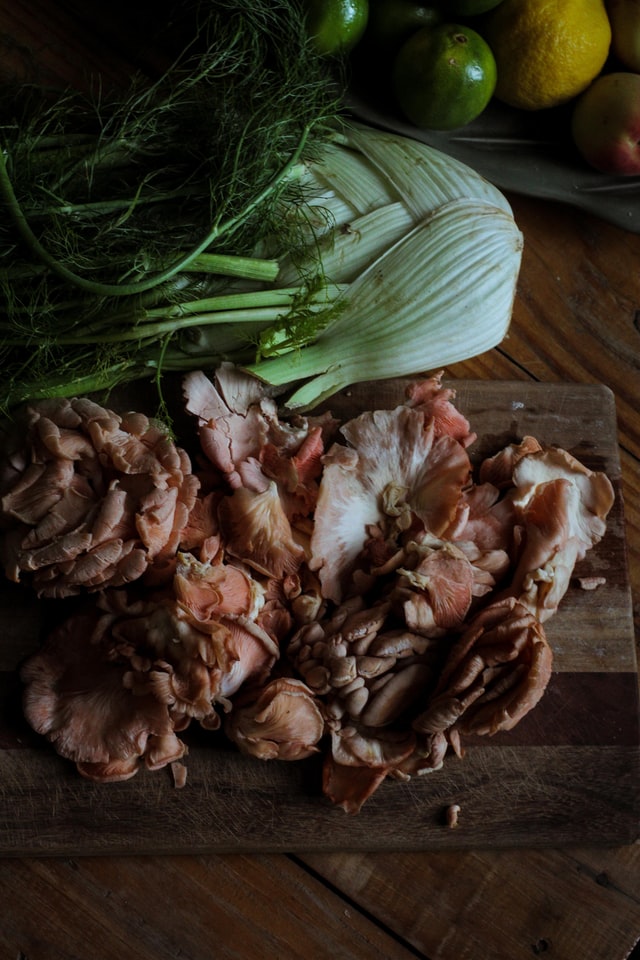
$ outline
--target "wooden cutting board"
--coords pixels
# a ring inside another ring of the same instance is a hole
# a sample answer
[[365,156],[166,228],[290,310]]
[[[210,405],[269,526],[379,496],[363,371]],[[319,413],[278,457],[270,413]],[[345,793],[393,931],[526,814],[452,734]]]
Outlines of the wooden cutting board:
[[[320,765],[316,759],[295,763],[263,762],[243,757],[216,735],[196,733],[191,737],[186,787],[176,790],[168,771],[141,773],[126,783],[99,785],[86,781],[43,740],[32,733],[22,719],[17,665],[36,647],[48,607],[34,603],[27,589],[4,583],[0,595],[0,856],[251,851],[403,850],[632,842],[638,835],[640,769],[638,679],[625,544],[614,400],[607,387],[587,385],[458,381],[456,402],[479,436],[471,455],[484,456],[527,434],[568,450],[591,468],[606,471],[617,493],[604,539],[576,569],[576,575],[602,575],[607,582],[590,592],[572,584],[558,612],[545,627],[554,651],[554,673],[541,703],[512,732],[467,741],[464,760],[448,757],[442,770],[408,783],[386,782],[355,817],[329,805],[320,792]],[[373,407],[392,406],[402,398],[403,382],[362,385],[333,398],[330,408],[343,418]],[[450,803],[461,805],[458,828],[445,826],[445,810]]]

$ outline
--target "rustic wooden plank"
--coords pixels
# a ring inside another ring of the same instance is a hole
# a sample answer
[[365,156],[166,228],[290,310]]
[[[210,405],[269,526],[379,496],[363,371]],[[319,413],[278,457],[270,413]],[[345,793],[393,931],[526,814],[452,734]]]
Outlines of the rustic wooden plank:
[[570,217],[561,205],[547,204],[540,206],[534,199],[521,196],[509,196],[516,220],[526,224],[525,242],[511,329],[501,348],[521,367],[538,380],[598,382],[615,389],[617,410],[623,445],[636,457],[640,457],[637,387],[640,374],[640,276],[637,265],[640,254],[640,235],[627,233],[582,212],[573,210]]
[[0,955],[8,960],[66,960],[90,956],[136,960],[164,960],[170,958],[233,960],[255,958],[334,960],[338,943],[340,960],[356,960],[377,956],[395,960],[411,960],[416,954],[294,862],[284,856],[238,857],[155,858],[86,858],[75,860],[0,861]]
[[53,4],[47,0],[25,0],[19,4],[4,1],[0,5],[0,80],[17,78],[36,82],[44,86],[90,88],[99,73],[102,85],[121,85],[131,72],[131,64],[119,57],[108,38],[70,11],[65,10],[62,4]]
[[638,645],[640,641],[640,463],[634,458],[622,451],[621,456],[623,486],[622,490],[625,507],[625,526],[630,585],[632,593],[634,626]]
[[[319,795],[319,767],[307,763],[263,765],[223,752],[192,750],[189,760],[189,786],[176,792],[168,777],[140,774],[127,784],[98,785],[84,783],[54,755],[7,748],[0,753],[0,776],[3,780],[0,828],[4,856],[216,852],[250,851],[467,849],[482,846],[557,845],[574,842],[629,843],[638,835],[638,754],[636,745],[483,746],[472,745],[463,760],[450,760],[439,773],[407,783],[386,782],[357,816],[351,817],[332,807]],[[445,812],[452,802],[462,806],[461,824],[455,831],[446,827]]]
[[[6,674],[0,761],[0,848],[8,854],[165,852],[178,853],[196,850],[440,849],[492,845],[630,841],[637,835],[638,723],[636,667],[629,594],[624,557],[623,516],[619,499],[611,514],[608,532],[583,572],[605,570],[607,583],[596,591],[569,590],[560,612],[546,626],[556,655],[555,672],[545,701],[519,726],[517,734],[471,740],[464,761],[450,760],[439,773],[407,784],[387,783],[355,819],[329,807],[320,795],[320,771],[317,759],[296,764],[263,764],[240,756],[221,738],[191,735],[187,788],[176,792],[168,776],[142,773],[125,784],[98,785],[85,782],[25,727],[11,673]],[[457,403],[479,433],[477,456],[482,456],[527,433],[564,446],[620,483],[612,394],[603,387],[585,385],[457,382]],[[369,407],[373,388],[378,407],[395,403],[403,394],[405,382],[354,386],[330,404],[341,417]],[[16,638],[26,626],[38,623],[32,603],[19,621],[9,617],[5,628],[12,657],[21,650]],[[445,828],[442,812],[451,801],[463,805],[464,825],[454,832]],[[32,631],[26,642],[32,648],[35,638]],[[151,804],[155,818],[146,816]]]
[[[529,960],[537,956],[569,960],[626,960],[640,933],[640,844],[607,850],[571,846],[562,850],[482,850],[453,853],[405,854],[400,858],[389,854],[315,854],[302,857],[305,863],[359,905],[397,931],[409,931],[410,943],[433,960]],[[417,907],[416,890],[422,891],[424,908]]]

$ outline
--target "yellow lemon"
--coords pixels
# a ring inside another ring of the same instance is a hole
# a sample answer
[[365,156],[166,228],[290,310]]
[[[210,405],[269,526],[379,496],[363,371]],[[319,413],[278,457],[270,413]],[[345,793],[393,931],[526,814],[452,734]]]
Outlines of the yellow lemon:
[[514,107],[529,110],[537,110],[557,106],[570,100],[585,90],[602,69],[607,58],[611,42],[611,27],[603,0],[503,0],[489,15],[481,30],[492,48],[496,60],[498,77],[495,93],[496,98]]

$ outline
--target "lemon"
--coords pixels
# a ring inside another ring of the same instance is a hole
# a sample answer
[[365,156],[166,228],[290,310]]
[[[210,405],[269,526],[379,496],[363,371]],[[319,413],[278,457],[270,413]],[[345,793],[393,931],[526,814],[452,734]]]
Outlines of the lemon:
[[495,97],[514,107],[529,110],[545,109],[567,102],[585,90],[602,69],[607,58],[611,41],[611,28],[603,0],[502,0],[483,25],[483,34],[492,48],[499,69]]
[[478,33],[467,26],[446,23],[433,27],[422,28],[410,36],[400,49],[393,64],[392,85],[399,107],[409,121],[420,128],[436,130],[449,130],[466,125],[484,110],[491,98],[496,84],[496,64],[490,47]]
[[367,26],[369,9],[368,0],[305,0],[305,10],[308,32],[315,47],[320,54],[330,56],[342,55],[353,49],[362,36]]

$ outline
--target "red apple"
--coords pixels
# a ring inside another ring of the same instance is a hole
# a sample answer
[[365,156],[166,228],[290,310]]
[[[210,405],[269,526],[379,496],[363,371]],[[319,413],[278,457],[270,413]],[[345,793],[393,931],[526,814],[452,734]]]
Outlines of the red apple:
[[640,74],[628,72],[618,72],[600,75],[578,99],[573,110],[571,128],[574,143],[581,154],[590,165],[601,172],[625,176],[640,175]]

